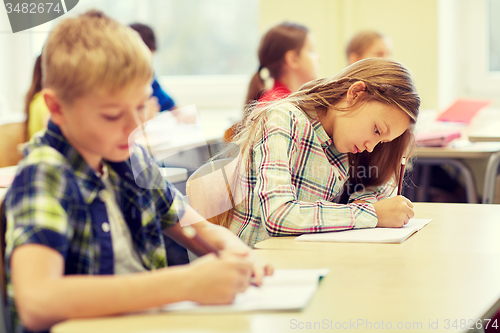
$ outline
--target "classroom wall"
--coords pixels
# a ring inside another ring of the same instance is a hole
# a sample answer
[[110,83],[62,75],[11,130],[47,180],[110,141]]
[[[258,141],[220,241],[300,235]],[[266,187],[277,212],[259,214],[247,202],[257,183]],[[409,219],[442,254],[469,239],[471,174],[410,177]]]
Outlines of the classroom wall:
[[261,0],[260,7],[260,19],[259,26],[262,34],[271,26],[286,20],[294,21],[304,24],[310,28],[316,36],[317,48],[321,61],[321,76],[332,76],[348,64],[345,55],[345,47],[350,38],[358,31],[366,29],[373,29],[381,32],[391,37],[394,45],[393,54],[394,59],[403,63],[413,74],[418,91],[422,99],[422,109],[438,108],[438,0],[421,0],[417,1],[399,0],[312,0],[308,1],[298,0]]

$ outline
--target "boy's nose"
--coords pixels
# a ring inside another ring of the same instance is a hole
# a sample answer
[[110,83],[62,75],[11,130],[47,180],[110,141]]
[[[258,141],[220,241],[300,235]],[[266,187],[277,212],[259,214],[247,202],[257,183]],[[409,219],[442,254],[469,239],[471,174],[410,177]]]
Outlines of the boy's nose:
[[143,122],[142,121],[138,115],[134,112],[131,112],[127,118],[127,122],[125,127],[124,130],[125,134],[130,135],[133,131],[136,128],[142,125]]

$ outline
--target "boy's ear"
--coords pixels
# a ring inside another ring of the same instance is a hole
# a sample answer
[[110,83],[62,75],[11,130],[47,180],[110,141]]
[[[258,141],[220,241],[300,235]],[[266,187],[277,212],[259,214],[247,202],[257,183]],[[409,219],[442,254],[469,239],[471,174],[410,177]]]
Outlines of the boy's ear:
[[61,107],[61,102],[57,96],[57,95],[53,89],[44,89],[40,92],[44,96],[45,103],[51,114],[51,119],[56,125],[60,126],[64,124],[65,120]]
[[366,84],[362,81],[357,81],[350,86],[347,92],[347,100],[348,104],[354,104],[357,98],[358,98],[363,94],[365,93],[366,88]]
[[284,64],[288,66],[293,69],[295,69],[299,67],[299,55],[297,51],[293,50],[290,50],[286,52],[284,58]]

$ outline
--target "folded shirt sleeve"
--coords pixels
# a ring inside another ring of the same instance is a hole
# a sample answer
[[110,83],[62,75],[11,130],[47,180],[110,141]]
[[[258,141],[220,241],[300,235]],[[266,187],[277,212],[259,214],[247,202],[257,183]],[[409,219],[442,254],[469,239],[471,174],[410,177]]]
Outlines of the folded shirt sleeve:
[[350,203],[356,200],[362,200],[373,204],[374,203],[379,201],[383,199],[393,197],[397,195],[397,192],[395,187],[394,182],[390,182],[383,185],[376,187],[366,187],[368,188],[353,193],[349,198],[349,203]]
[[41,162],[41,163],[25,166],[19,171],[12,185],[6,200],[6,214],[7,218],[6,239],[6,253],[11,254],[14,249],[25,244],[40,244],[51,248],[57,251],[66,259],[69,243],[74,231],[73,227],[69,224],[67,211],[76,209],[68,198],[78,194],[73,191],[78,190],[68,185],[64,173],[66,172],[56,166]]

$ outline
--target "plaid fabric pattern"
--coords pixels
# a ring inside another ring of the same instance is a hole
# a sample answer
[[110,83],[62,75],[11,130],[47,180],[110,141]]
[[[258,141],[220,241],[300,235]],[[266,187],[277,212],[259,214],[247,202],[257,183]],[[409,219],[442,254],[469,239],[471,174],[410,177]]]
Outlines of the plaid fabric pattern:
[[[388,185],[373,189],[359,189],[349,197],[349,204],[345,205],[335,203],[349,177],[348,155],[339,153],[317,119],[311,119],[295,106],[289,103],[268,110],[258,130],[260,140],[254,145],[241,186],[246,193],[245,199],[235,207],[230,229],[250,246],[271,236],[286,236],[310,233],[334,231],[355,228],[366,228],[375,227],[378,220],[372,203],[390,195],[394,187]],[[351,203],[355,200],[365,200],[370,203]]]
[[[106,188],[101,179],[62,135],[60,129],[50,122],[48,129],[33,138],[25,151],[25,157],[20,163],[15,179],[5,198],[7,219],[6,234],[6,276],[9,305],[13,324],[17,331],[22,331],[16,311],[13,290],[10,277],[10,259],[13,252],[18,246],[32,243],[45,245],[61,253],[65,260],[65,274],[113,274],[113,254],[110,233],[101,224],[108,220],[105,204],[101,201],[99,193]],[[129,161],[118,163],[103,161],[109,168],[109,180],[113,186],[117,203],[123,214],[131,233],[134,248],[146,269],[152,270],[167,266],[165,248],[162,236],[162,230],[176,224],[183,214],[185,205],[180,194],[162,178],[154,162],[141,147],[136,145]],[[135,177],[131,164],[135,165],[143,172]]]

